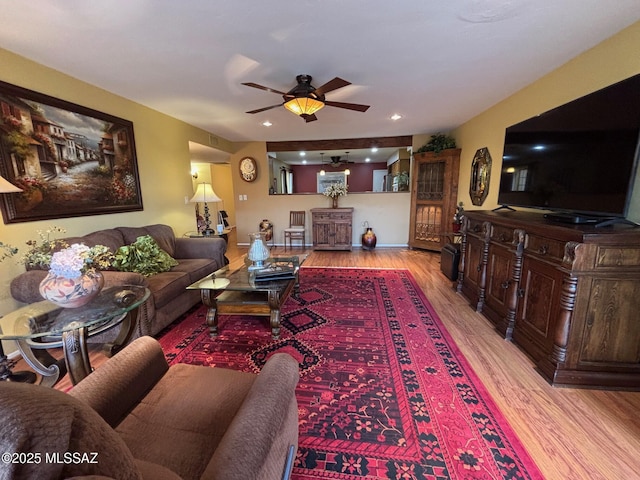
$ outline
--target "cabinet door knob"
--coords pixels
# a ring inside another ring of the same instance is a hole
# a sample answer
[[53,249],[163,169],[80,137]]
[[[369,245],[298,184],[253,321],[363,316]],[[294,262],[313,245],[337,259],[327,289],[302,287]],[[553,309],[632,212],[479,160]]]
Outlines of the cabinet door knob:
[[545,255],[548,253],[549,247],[546,245],[542,245],[544,246],[539,247],[538,252],[539,253],[543,255]]
[[517,296],[521,298],[524,297],[524,293],[525,293],[524,289],[520,288],[518,289],[517,290]]
[[509,289],[508,288],[510,284],[510,280],[507,280],[501,283],[501,288],[505,289]]
[[507,240],[507,236],[503,233],[499,235],[499,239],[502,243],[503,242]]
[[477,272],[480,272],[482,269],[482,265],[478,265],[477,268]]
[[480,231],[480,226],[478,225],[474,225],[474,226],[472,230],[472,231],[476,233]]

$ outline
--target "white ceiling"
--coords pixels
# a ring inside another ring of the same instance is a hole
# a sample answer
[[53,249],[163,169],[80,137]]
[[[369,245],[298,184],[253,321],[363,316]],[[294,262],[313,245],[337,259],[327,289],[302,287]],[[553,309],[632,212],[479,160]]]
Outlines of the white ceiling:
[[[0,43],[1,47],[202,128],[231,141],[272,141],[370,137],[442,132],[450,130],[591,47],[640,19],[639,0],[404,0],[393,2],[386,0],[227,0],[119,0],[99,1],[3,0],[0,18]],[[286,92],[294,86],[297,74],[310,74],[316,88],[338,75],[354,84],[327,94],[329,100],[372,105],[365,114],[327,106],[317,114],[319,120],[308,124],[282,107],[251,116],[246,111],[282,102],[280,95],[240,85],[249,81]],[[394,122],[388,118],[396,112],[404,118]],[[265,119],[274,123],[269,129],[261,125]]]

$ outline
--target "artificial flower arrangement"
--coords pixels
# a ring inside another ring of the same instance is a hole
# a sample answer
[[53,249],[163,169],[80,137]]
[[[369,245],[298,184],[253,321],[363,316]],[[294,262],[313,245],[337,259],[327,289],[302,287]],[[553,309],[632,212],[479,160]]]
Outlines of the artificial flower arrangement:
[[103,245],[97,245],[93,247],[89,247],[83,244],[74,244],[70,246],[65,240],[52,238],[58,233],[67,233],[65,229],[56,226],[52,226],[44,230],[37,230],[39,240],[30,240],[26,242],[29,248],[22,257],[22,261],[27,269],[48,269],[55,275],[67,278],[75,278],[90,271],[109,269],[114,262],[114,255],[109,248]]
[[97,245],[93,247],[77,243],[52,254],[49,269],[51,273],[57,276],[71,279],[80,277],[83,274],[109,268],[113,261],[114,256],[110,249],[103,245]]
[[326,188],[322,194],[328,197],[334,198],[347,195],[348,187],[345,183],[341,182],[336,182],[338,183],[333,183],[326,187]]
[[24,263],[26,269],[44,269],[48,268],[51,262],[53,252],[68,247],[68,243],[64,240],[51,238],[60,233],[66,233],[65,229],[56,226],[52,226],[44,230],[37,230],[39,240],[28,240],[26,243],[29,248],[22,257],[21,261]]

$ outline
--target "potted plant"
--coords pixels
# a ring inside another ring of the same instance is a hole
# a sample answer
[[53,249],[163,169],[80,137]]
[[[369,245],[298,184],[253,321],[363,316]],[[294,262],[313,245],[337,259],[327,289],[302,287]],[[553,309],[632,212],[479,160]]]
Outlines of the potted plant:
[[404,171],[398,174],[398,190],[401,191],[408,191],[409,189],[409,173],[406,171]]
[[430,152],[439,153],[444,150],[452,148],[456,148],[456,142],[454,138],[445,134],[438,133],[431,136],[430,140],[424,145],[417,150],[417,153]]

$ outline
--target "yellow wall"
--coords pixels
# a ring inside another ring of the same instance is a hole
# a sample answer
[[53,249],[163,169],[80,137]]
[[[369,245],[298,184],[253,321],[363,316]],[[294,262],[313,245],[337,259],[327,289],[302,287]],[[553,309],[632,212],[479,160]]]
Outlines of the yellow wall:
[[[98,229],[119,226],[139,226],[151,223],[165,223],[172,226],[178,236],[195,229],[193,204],[185,204],[184,196],[192,197],[193,193],[188,142],[192,141],[207,145],[209,141],[209,133],[168,116],[46,67],[0,48],[0,80],[123,118],[133,122],[144,211],[138,212],[82,217],[5,225],[0,222],[0,240],[22,249],[26,240],[37,238],[36,231],[45,229],[51,225],[56,225],[66,229],[68,235],[82,235]],[[24,269],[13,259],[5,259],[0,265],[0,315],[16,306],[11,298],[8,287],[11,279]],[[234,147],[231,143],[218,138],[218,149],[229,151]]]
[[[629,77],[640,73],[640,21],[614,36],[575,58],[559,68],[465,123],[453,132],[458,145],[462,149],[459,191],[459,200],[463,201],[466,209],[493,209],[497,204],[505,129],[509,126]],[[487,146],[492,157],[492,171],[488,197],[481,207],[473,207],[468,193],[472,160],[477,149]],[[640,200],[636,197],[632,202],[629,218],[640,222]],[[636,178],[636,183],[640,186],[640,173]]]

